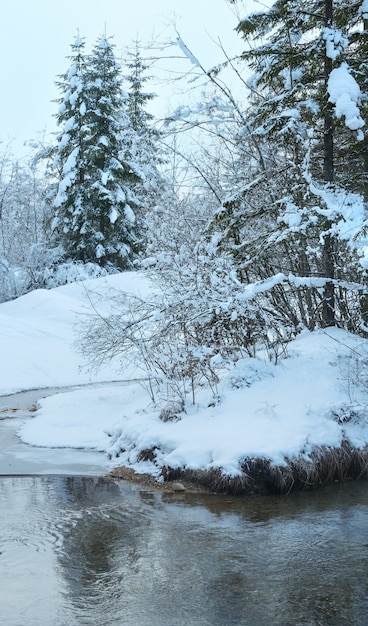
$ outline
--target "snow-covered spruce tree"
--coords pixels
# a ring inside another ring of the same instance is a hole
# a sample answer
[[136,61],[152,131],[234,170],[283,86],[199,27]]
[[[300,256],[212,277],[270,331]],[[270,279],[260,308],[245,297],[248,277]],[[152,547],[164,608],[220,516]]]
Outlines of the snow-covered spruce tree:
[[126,110],[126,93],[122,90],[120,68],[115,59],[113,46],[106,37],[100,37],[88,58],[84,54],[84,42],[78,38],[72,48],[72,64],[61,85],[63,96],[57,120],[62,127],[58,140],[58,152],[55,162],[60,172],[58,190],[54,203],[55,211],[54,228],[57,239],[71,259],[95,263],[108,269],[124,269],[132,267],[140,251],[141,237],[135,214],[139,202],[134,192],[134,186],[140,179],[139,172],[126,150],[127,143],[133,143],[134,132]]
[[147,111],[148,104],[155,98],[155,94],[145,89],[145,85],[151,78],[147,73],[148,67],[143,60],[138,40],[133,50],[128,50],[125,62],[127,73],[124,77],[127,87],[127,99],[126,103],[129,119],[135,133],[126,138],[125,149],[127,157],[133,160],[141,178],[132,186],[140,202],[137,212],[137,218],[141,228],[145,233],[146,243],[151,227],[151,215],[163,204],[166,191],[166,184],[160,167],[164,161],[164,151],[161,134],[155,126],[153,115]]
[[134,50],[128,50],[125,65],[128,71],[124,77],[128,85],[128,96],[126,105],[128,114],[135,132],[141,132],[150,137],[156,137],[159,133],[149,126],[154,117],[146,110],[147,105],[155,98],[155,94],[144,90],[144,85],[152,78],[146,74],[148,67],[143,61],[138,41],[135,42]]
[[307,0],[303,5],[293,0],[276,0],[270,9],[253,14],[241,21],[238,28],[248,45],[241,58],[255,71],[250,85],[253,105],[248,119],[252,133],[262,147],[264,157],[257,176],[243,190],[228,200],[217,216],[222,249],[230,249],[246,282],[267,279],[272,288],[267,296],[265,305],[275,307],[288,323],[297,327],[300,322],[312,328],[317,322],[325,326],[337,323],[353,326],[351,305],[359,299],[345,287],[347,281],[361,282],[357,252],[352,244],[361,231],[365,216],[362,198],[358,193],[362,190],[366,167],[364,129],[366,76],[364,58],[357,60],[354,53],[366,45],[366,33],[364,29],[364,7],[361,2],[322,0]]
[[55,212],[53,223],[54,238],[57,243],[62,245],[67,256],[73,259],[83,259],[83,230],[85,221],[84,200],[83,194],[86,163],[84,156],[85,145],[87,136],[87,126],[85,125],[86,107],[85,80],[85,41],[78,36],[71,46],[70,66],[66,73],[59,78],[57,85],[62,94],[59,100],[59,108],[56,117],[60,131],[57,137],[57,145],[54,151],[54,158],[53,165],[58,181],[54,190],[49,194],[57,197],[49,198]]

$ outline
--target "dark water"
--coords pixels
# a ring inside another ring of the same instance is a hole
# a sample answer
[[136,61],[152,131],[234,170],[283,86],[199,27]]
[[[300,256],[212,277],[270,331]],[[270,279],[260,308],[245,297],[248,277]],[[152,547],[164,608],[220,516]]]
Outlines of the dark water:
[[356,483],[309,493],[273,498],[236,498],[141,491],[136,487],[100,478],[4,477],[0,479],[0,624],[6,626],[121,626],[228,626],[367,625],[368,621],[368,483]]

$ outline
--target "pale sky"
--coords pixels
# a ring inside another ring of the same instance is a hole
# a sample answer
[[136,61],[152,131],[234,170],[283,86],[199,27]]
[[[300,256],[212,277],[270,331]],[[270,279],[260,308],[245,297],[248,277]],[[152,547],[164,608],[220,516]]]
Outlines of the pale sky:
[[[55,129],[53,114],[57,112],[57,105],[51,101],[59,95],[54,83],[58,75],[64,73],[70,64],[67,58],[72,43],[77,32],[86,39],[86,53],[90,50],[100,35],[106,30],[107,35],[113,36],[117,55],[138,37],[143,42],[154,38],[165,41],[175,39],[175,25],[185,43],[208,69],[223,59],[220,50],[214,41],[220,39],[230,54],[242,50],[241,40],[234,30],[238,22],[237,18],[224,0],[61,0],[11,0],[2,6],[0,29],[0,75],[3,95],[0,100],[0,137],[5,143],[15,138],[15,146],[20,146],[27,140],[40,138],[44,130],[47,134]],[[189,69],[190,62],[179,61],[183,71]],[[173,47],[172,54],[181,53]],[[162,88],[154,86],[156,93]]]

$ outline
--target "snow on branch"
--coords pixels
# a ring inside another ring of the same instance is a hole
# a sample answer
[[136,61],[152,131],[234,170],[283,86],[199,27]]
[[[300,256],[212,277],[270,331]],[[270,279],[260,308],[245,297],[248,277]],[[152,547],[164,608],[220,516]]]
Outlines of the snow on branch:
[[278,273],[266,279],[249,284],[244,288],[241,299],[247,300],[251,300],[259,294],[269,291],[278,285],[285,283],[289,283],[296,287],[299,287],[303,286],[320,288],[326,286],[327,279],[314,277],[296,277],[291,274],[287,275],[283,273]]
[[326,56],[334,61],[349,44],[349,40],[339,29],[327,27],[323,31],[323,37],[326,42]]
[[303,287],[320,289],[325,287],[327,283],[333,283],[334,285],[351,291],[367,293],[367,288],[362,284],[323,277],[309,276],[296,276],[291,273],[287,275],[283,273],[278,273],[269,277],[269,278],[246,285],[241,296],[237,299],[246,301],[251,300],[259,294],[269,291],[278,285],[287,283],[291,286],[297,288]]
[[330,232],[337,236],[342,240],[347,241],[353,248],[361,244],[358,241],[365,228],[367,216],[363,199],[361,195],[350,192],[340,188],[327,185],[320,187],[315,184],[310,175],[305,174],[311,193],[321,201],[317,206],[313,207],[313,214],[322,216],[331,222]]
[[194,66],[201,68],[201,65],[199,61],[191,52],[185,44],[184,42],[178,33],[177,34],[177,38],[176,43],[184,54],[191,62]]
[[357,131],[357,140],[363,140],[364,135],[361,129],[365,124],[364,120],[362,119],[358,105],[360,101],[361,97],[360,87],[351,74],[349,67],[345,61],[339,67],[332,70],[328,82],[327,89],[330,96],[328,101],[335,105],[335,113],[337,118],[345,117],[345,124],[349,129]]

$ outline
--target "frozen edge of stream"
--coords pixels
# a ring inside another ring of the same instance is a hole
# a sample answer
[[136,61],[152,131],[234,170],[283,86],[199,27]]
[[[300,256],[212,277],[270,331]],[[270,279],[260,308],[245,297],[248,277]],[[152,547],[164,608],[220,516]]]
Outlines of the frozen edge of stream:
[[0,428],[2,445],[0,451],[0,476],[13,476],[26,475],[30,476],[43,475],[103,476],[107,475],[110,469],[108,460],[104,453],[91,449],[80,449],[63,447],[59,448],[51,448],[34,446],[24,443],[17,434],[24,422],[32,418],[39,401],[46,397],[85,388],[101,388],[140,382],[136,380],[120,380],[114,381],[95,382],[62,387],[39,388],[20,391],[0,396]]
[[141,382],[142,379],[126,379],[120,380],[84,383],[73,385],[54,387],[37,388],[22,390],[8,394],[0,395],[0,419],[7,419],[13,417],[17,411],[22,411],[29,416],[35,411],[39,400],[50,396],[86,388],[100,388],[118,385],[126,386],[127,385]]

